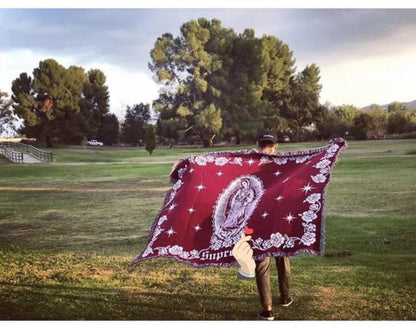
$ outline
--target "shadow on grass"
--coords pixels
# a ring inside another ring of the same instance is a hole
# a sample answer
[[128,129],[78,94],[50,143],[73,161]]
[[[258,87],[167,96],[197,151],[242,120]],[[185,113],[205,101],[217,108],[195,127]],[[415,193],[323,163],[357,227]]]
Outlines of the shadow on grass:
[[[233,295],[214,295],[210,293],[201,294],[193,293],[162,293],[122,288],[116,290],[105,288],[44,284],[40,285],[26,284],[11,285],[0,281],[0,290],[2,294],[0,298],[0,319],[7,320],[138,320],[244,320],[255,319],[258,305],[257,297],[252,295],[237,296]],[[246,307],[253,307],[247,311]]]

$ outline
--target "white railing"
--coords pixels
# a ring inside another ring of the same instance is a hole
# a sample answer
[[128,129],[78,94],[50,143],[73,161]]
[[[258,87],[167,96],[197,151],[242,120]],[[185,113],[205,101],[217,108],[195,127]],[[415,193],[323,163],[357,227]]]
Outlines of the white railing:
[[6,157],[13,162],[18,163],[23,163],[23,153],[21,152],[15,151],[1,144],[0,145],[0,153],[4,155]]
[[43,151],[33,146],[20,143],[8,142],[1,142],[0,145],[2,149],[2,154],[8,158],[12,161],[18,163],[23,163],[23,153],[28,154],[37,159],[44,162],[51,162],[53,159],[53,154],[50,152]]

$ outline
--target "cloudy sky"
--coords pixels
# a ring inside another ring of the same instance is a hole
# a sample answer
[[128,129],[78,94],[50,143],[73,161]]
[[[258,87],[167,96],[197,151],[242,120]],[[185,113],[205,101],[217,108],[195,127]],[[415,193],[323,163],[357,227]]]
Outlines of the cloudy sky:
[[157,37],[166,32],[178,35],[180,26],[184,22],[201,17],[220,19],[224,27],[233,28],[238,34],[246,28],[253,28],[258,36],[265,34],[275,36],[287,44],[293,52],[298,70],[302,70],[307,64],[315,63],[320,67],[322,90],[320,99],[322,103],[329,102],[334,105],[351,104],[361,107],[374,103],[385,104],[396,100],[404,102],[416,99],[415,77],[416,69],[416,9],[307,9],[303,8],[289,9],[276,8],[188,9],[183,8],[87,9],[70,9],[66,8],[50,9],[20,9],[0,8],[0,90],[10,93],[11,82],[22,72],[32,73],[42,59],[53,58],[64,66],[79,65],[86,69],[99,68],[106,74],[111,98],[110,103],[111,111],[122,117],[125,111],[125,106],[141,102],[149,103],[158,96],[158,88],[148,68],[149,53]]

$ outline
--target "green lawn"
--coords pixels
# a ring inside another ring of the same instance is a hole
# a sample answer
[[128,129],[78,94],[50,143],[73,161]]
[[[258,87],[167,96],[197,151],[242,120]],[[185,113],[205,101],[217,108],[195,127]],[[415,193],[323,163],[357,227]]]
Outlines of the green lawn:
[[[168,175],[173,162],[180,157],[205,152],[200,148],[156,149],[151,158],[143,149],[81,148],[54,148],[55,163],[26,165],[8,163],[3,157],[0,162],[0,320],[7,320],[219,320],[255,320],[259,305],[255,281],[236,281],[236,268],[196,268],[168,259],[154,259],[130,267],[129,263],[144,247],[153,221],[161,207],[165,192],[169,187]],[[292,291],[295,302],[288,308],[275,308],[277,319],[284,320],[416,320],[416,314],[416,172],[416,140],[387,140],[382,141],[350,142],[340,158],[327,193],[326,208],[326,240],[325,255],[321,257],[299,256],[292,259]],[[322,146],[322,143],[281,144],[282,151]],[[277,277],[273,266],[272,285],[277,296]]]

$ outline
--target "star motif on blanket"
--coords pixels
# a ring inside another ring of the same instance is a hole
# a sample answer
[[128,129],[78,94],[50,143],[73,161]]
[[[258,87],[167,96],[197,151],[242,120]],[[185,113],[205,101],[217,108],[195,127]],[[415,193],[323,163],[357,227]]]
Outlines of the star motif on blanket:
[[249,158],[251,159],[247,162],[250,166],[256,162],[251,158]]
[[290,212],[284,219],[289,223],[295,219],[297,217],[293,216]]
[[202,183],[201,184],[195,187],[196,188],[200,191],[206,188]]
[[169,237],[174,234],[176,233],[172,227],[167,231],[165,232],[168,234],[168,238]]
[[306,194],[313,189],[315,189],[315,187],[311,186],[309,182],[308,184],[301,188],[300,189],[306,193],[304,194]]
[[191,215],[194,211],[195,213],[195,209],[192,207],[188,209],[188,210]]
[[221,177],[223,174],[224,173],[220,171],[216,173],[218,177]]
[[270,215],[268,212],[264,212],[261,216],[264,218],[265,218]]
[[281,174],[283,174],[278,170],[273,174],[277,177]]
[[168,208],[169,211],[171,212],[177,205],[178,204],[172,203]]
[[280,195],[274,199],[277,201],[279,201],[283,199],[285,197],[283,197]]
[[202,229],[199,225],[199,224],[195,226],[194,227],[195,231],[197,232]]

